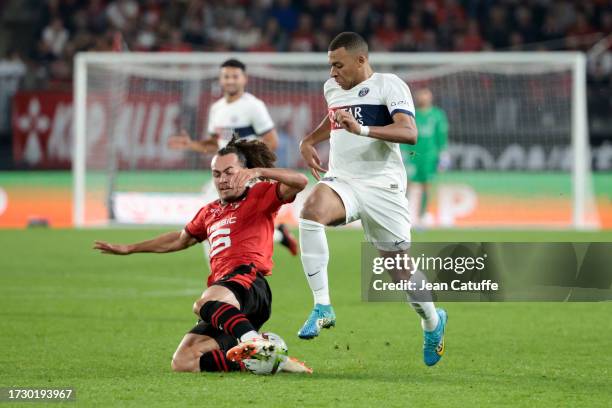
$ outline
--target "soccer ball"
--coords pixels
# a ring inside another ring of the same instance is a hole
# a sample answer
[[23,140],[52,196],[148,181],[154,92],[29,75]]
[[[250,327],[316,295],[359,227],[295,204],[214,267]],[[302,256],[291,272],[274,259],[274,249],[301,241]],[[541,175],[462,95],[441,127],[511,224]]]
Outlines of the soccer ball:
[[252,358],[243,360],[245,368],[252,373],[258,375],[272,375],[278,372],[287,359],[288,349],[284,340],[277,334],[269,332],[261,333],[262,337],[270,341],[275,345],[275,349],[271,356],[253,356]]

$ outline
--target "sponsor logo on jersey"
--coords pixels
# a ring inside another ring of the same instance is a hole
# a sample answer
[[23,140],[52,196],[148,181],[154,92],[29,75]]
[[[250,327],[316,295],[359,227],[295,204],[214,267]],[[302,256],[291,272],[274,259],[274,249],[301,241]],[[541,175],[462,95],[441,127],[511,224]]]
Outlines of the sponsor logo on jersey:
[[208,233],[209,235],[218,229],[224,226],[236,223],[237,217],[230,217],[221,220],[211,225],[209,229],[208,228]]
[[340,129],[343,127],[334,120],[336,111],[341,109],[350,113],[360,125],[373,126],[384,126],[393,123],[391,116],[386,105],[361,104],[361,105],[344,106],[328,108],[328,116],[333,130]]

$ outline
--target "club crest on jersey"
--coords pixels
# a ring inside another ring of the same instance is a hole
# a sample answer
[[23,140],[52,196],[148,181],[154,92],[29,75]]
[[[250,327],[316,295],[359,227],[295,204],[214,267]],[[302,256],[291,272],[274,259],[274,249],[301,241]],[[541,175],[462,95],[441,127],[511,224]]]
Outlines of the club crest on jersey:
[[214,216],[218,216],[223,210],[223,208],[219,207],[210,207],[208,210],[208,212]]
[[359,97],[363,97],[369,93],[369,88],[365,87],[366,88],[362,88],[359,92],[358,95]]

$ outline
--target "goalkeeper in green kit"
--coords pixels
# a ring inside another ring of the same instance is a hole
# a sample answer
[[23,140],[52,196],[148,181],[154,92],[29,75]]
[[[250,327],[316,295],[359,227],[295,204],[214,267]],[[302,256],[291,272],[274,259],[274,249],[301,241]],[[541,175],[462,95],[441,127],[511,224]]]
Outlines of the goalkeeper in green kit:
[[447,170],[450,164],[450,157],[447,151],[448,127],[447,117],[443,110],[433,105],[433,94],[428,88],[421,88],[415,94],[416,116],[416,124],[418,131],[418,139],[416,145],[401,144],[401,148],[410,183],[410,196],[413,212],[413,226],[423,226],[430,194],[430,185],[438,171]]

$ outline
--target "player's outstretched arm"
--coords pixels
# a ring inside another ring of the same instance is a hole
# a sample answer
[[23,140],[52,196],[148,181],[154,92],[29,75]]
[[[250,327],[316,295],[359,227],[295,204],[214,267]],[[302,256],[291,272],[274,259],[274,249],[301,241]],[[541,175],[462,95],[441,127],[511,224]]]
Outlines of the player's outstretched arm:
[[219,144],[217,138],[212,137],[203,140],[193,141],[192,142],[189,148],[191,150],[199,153],[208,154],[216,153],[219,149]]
[[352,115],[352,114],[344,110],[337,110],[334,118],[336,122],[346,130],[354,134],[382,140],[397,143],[416,145],[418,132],[414,118],[407,114],[400,112],[396,112],[393,116],[393,123],[385,126],[373,126],[369,127],[360,125]]
[[329,139],[331,130],[331,123],[327,114],[317,128],[300,142],[300,152],[305,162],[311,170],[311,172],[316,179],[320,180],[319,171],[324,173],[327,171],[322,166],[321,160],[315,146],[322,141]]
[[183,128],[180,133],[169,137],[168,142],[168,147],[177,150],[189,150],[204,154],[215,153],[219,148],[219,146],[217,138],[212,137],[202,140],[192,140],[188,133]]
[[290,169],[278,168],[245,168],[236,173],[229,182],[231,188],[235,188],[244,186],[250,180],[261,177],[279,182],[280,184],[278,192],[279,198],[283,201],[291,200],[308,185],[308,178],[299,172]]
[[101,251],[102,254],[127,255],[135,253],[162,253],[173,252],[185,249],[197,243],[197,240],[190,235],[184,230],[180,231],[176,231],[163,234],[151,240],[130,244],[114,244],[103,241],[95,241],[93,249]]
[[277,133],[275,129],[272,129],[262,135],[261,136],[261,140],[270,150],[274,152],[277,149],[278,145],[278,137]]

